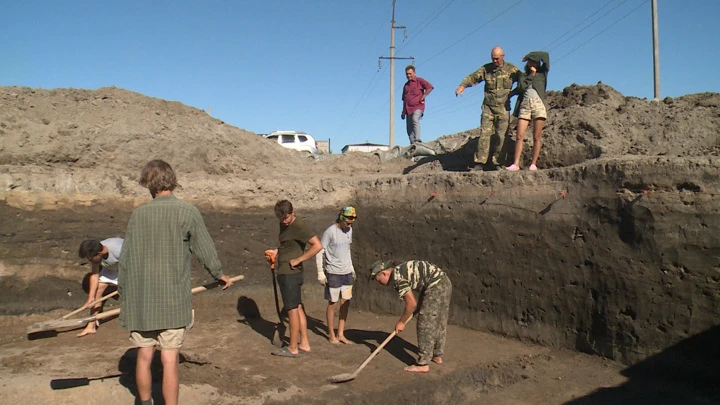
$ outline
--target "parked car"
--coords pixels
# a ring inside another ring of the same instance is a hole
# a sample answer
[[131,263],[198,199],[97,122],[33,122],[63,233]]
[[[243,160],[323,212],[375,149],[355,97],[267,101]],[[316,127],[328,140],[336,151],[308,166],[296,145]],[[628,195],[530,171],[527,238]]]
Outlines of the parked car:
[[316,154],[318,153],[318,147],[317,143],[313,137],[307,133],[296,131],[276,131],[264,136],[265,138],[275,142],[286,148],[293,149],[298,151]]

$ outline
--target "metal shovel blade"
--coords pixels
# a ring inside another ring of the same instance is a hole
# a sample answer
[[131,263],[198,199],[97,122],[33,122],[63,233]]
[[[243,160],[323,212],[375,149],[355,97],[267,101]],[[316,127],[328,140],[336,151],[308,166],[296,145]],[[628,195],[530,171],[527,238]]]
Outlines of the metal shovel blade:
[[328,382],[333,383],[341,383],[350,381],[355,379],[356,375],[354,374],[347,373],[344,373],[333,376],[327,378]]

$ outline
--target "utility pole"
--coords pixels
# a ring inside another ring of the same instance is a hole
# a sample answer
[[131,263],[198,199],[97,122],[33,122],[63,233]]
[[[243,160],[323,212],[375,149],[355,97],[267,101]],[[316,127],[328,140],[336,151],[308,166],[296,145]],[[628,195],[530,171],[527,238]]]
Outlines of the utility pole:
[[659,50],[658,27],[658,23],[657,0],[651,0],[652,21],[653,41],[653,54],[654,76],[654,101],[660,101],[660,83]]
[[380,65],[380,59],[390,59],[390,103],[389,138],[389,145],[392,150],[394,143],[394,63],[395,59],[412,59],[414,64],[414,57],[395,57],[395,29],[404,29],[405,31],[404,35],[407,36],[405,26],[396,26],[394,17],[395,15],[395,8],[396,0],[392,0],[392,9],[390,45],[390,56],[386,57],[380,56],[378,63]]

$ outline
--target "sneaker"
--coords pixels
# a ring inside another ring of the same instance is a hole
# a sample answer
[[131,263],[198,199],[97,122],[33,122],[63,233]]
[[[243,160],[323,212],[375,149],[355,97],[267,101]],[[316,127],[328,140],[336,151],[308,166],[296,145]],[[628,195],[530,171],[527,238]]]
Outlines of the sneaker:
[[511,171],[517,171],[521,169],[517,166],[518,165],[513,164],[512,165],[507,167],[506,170]]
[[530,171],[537,171],[538,169],[536,165],[535,164],[531,164],[529,168]]

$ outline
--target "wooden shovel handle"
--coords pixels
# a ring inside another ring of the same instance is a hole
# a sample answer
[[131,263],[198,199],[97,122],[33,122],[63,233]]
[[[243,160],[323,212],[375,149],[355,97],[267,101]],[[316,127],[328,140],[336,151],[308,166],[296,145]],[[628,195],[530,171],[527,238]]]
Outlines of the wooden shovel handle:
[[[29,334],[65,328],[77,329],[84,326],[88,323],[118,315],[121,309],[119,307],[111,310],[83,318],[73,319],[58,319],[34,324],[27,328],[27,333]],[[218,286],[220,282],[214,282],[202,286],[196,287],[191,290],[192,293],[199,293]],[[233,283],[244,279],[244,275],[238,275],[229,279]]]
[[[397,335],[397,331],[393,331],[373,352],[358,368],[353,374],[353,376],[357,376],[360,372],[389,342],[391,340]],[[414,317],[412,313],[409,318],[405,322],[406,325]]]
[[89,308],[90,308],[96,304],[104,301],[108,299],[117,295],[118,295],[118,291],[116,289],[116,291],[101,298],[93,301],[88,304],[83,306],[72,312],[60,318],[61,319],[66,319],[80,312]]
[[[88,318],[87,317],[88,321],[100,320],[116,315],[120,313],[120,308],[115,308],[115,309],[97,314],[92,317]],[[205,285],[192,288],[191,293],[194,294],[206,291],[216,287],[220,284],[219,280]],[[239,275],[230,278],[230,281],[233,283],[244,279],[244,275]]]

